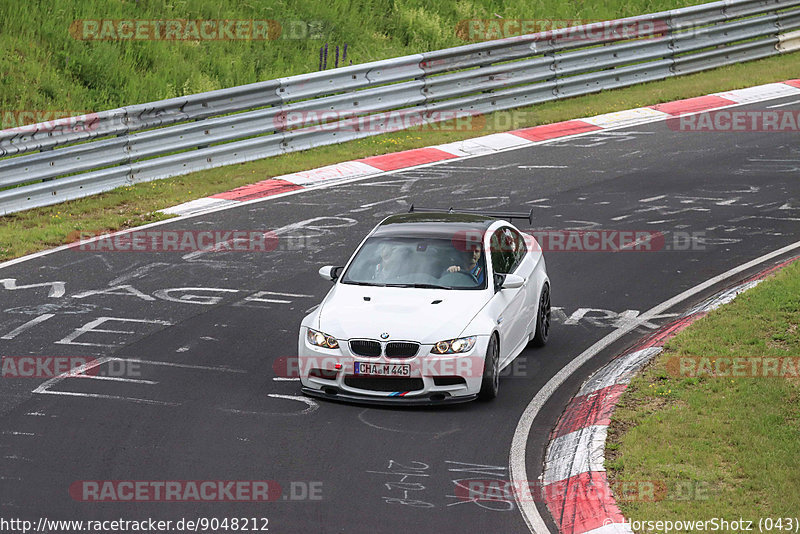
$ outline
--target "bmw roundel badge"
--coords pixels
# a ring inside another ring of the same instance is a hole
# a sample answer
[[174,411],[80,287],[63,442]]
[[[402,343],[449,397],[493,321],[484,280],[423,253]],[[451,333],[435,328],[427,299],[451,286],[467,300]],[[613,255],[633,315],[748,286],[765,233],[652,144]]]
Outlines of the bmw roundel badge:
[[385,332],[380,334],[381,339],[385,340],[389,338],[389,333]]

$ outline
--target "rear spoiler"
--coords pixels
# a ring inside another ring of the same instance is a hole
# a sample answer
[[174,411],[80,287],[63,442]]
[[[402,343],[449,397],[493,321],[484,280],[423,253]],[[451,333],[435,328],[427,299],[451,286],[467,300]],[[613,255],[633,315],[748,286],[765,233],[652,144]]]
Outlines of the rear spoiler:
[[476,209],[463,209],[450,207],[448,208],[430,208],[418,206],[411,204],[408,213],[421,212],[456,213],[480,215],[489,217],[512,220],[513,219],[524,219],[528,221],[532,225],[533,213],[532,207],[529,212],[497,211],[491,211]]

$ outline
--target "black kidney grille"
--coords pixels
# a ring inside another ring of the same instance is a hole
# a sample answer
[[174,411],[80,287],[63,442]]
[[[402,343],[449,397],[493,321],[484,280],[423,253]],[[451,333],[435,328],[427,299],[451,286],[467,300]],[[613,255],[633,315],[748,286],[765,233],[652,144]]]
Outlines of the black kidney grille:
[[416,355],[420,347],[419,343],[407,342],[391,342],[386,345],[385,354],[387,357],[402,358],[410,358]]
[[372,357],[380,356],[381,352],[381,347],[380,342],[368,340],[350,340],[350,348],[353,353],[361,356]]

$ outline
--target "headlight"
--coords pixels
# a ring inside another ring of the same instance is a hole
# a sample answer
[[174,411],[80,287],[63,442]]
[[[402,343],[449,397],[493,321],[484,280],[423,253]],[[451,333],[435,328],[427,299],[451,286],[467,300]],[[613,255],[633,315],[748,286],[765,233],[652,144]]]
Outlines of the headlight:
[[476,336],[467,337],[437,342],[431,351],[432,354],[450,354],[467,352],[472,349],[476,341]]
[[310,344],[326,348],[334,349],[339,348],[338,340],[324,333],[309,328],[307,332],[307,339]]

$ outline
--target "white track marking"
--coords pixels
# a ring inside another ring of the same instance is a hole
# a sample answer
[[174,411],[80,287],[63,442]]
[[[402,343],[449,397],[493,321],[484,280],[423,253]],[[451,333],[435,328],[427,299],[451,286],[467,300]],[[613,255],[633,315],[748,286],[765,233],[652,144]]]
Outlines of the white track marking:
[[655,236],[648,234],[644,237],[642,237],[628,244],[621,246],[616,250],[612,252],[619,252],[629,248],[635,247],[644,243],[651,241]]
[[[309,229],[313,230],[326,229],[332,229],[344,227],[357,224],[356,220],[351,218],[322,216],[304,220],[281,227],[271,231],[264,232],[264,234],[273,237],[289,234],[301,229]],[[211,253],[225,252],[225,249],[221,249],[219,245],[226,244],[232,244],[238,241],[248,242],[250,238],[233,238],[226,241],[216,243],[215,246],[191,252],[180,257],[184,260],[191,261],[198,257]],[[336,224],[332,225],[320,224],[313,224],[324,220],[337,219],[346,221],[347,224]],[[280,194],[264,198],[278,198]],[[306,189],[313,189],[311,187],[297,190],[302,191]],[[243,206],[246,202],[240,202]]]
[[97,380],[114,381],[130,383],[139,383],[143,384],[154,385],[158,384],[158,382],[149,380],[125,378],[119,377],[77,374],[69,377],[70,378],[90,379]]
[[118,396],[98,394],[60,391],[52,391],[46,389],[39,391],[35,391],[36,393],[45,394],[67,396],[81,397],[114,400],[122,400],[142,404],[169,406],[179,406],[180,403],[169,402],[152,400],[148,399],[129,397]]
[[[0,280],[0,285],[2,285],[5,290],[16,290],[50,286],[50,290],[47,297],[54,298],[61,298],[65,293],[65,282],[61,281],[49,282],[17,286],[15,278],[6,279]],[[1,268],[4,264],[0,264]]]
[[630,109],[603,114],[581,119],[581,120],[590,124],[604,128],[621,125],[634,126],[643,122],[647,122],[653,118],[660,119],[665,119],[669,117],[669,114],[647,107],[642,107],[638,108]]
[[290,400],[298,401],[306,404],[310,407],[297,415],[302,415],[310,413],[317,410],[319,406],[316,402],[304,396],[300,395],[290,395],[272,394],[268,394],[269,397]]
[[528,438],[534,420],[545,403],[564,382],[569,377],[585,363],[598,353],[642,323],[714,285],[771,259],[800,248],[800,240],[792,244],[738,266],[693,287],[650,309],[628,324],[613,331],[592,345],[571,361],[550,379],[534,396],[519,419],[512,441],[509,456],[509,464],[512,484],[520,486],[520,491],[514,493],[520,511],[531,532],[538,533],[550,532],[537,508],[527,483],[526,450]]
[[712,93],[712,96],[717,96],[740,103],[747,103],[762,100],[766,97],[770,96],[774,98],[786,98],[796,96],[800,93],[800,89],[782,82],[776,82],[752,87],[716,93]]
[[[66,373],[61,374],[46,381],[33,390],[33,393],[112,400],[122,400],[142,404],[169,406],[180,406],[181,403],[161,401],[132,397],[88,393],[61,391],[53,391],[49,388],[68,378],[76,378],[90,370],[111,361],[146,364],[182,368],[218,371],[236,373],[247,373],[243,370],[205,366],[143,360],[109,357],[103,357],[77,367]],[[119,379],[115,377],[95,377],[86,375],[79,378],[91,378],[153,384],[158,384],[152,381],[128,379]]]
[[517,167],[523,169],[565,169],[570,167],[563,165],[523,165]]
[[60,344],[90,346],[118,346],[114,344],[104,344],[85,342],[76,342],[75,340],[80,336],[90,332],[109,333],[124,334],[131,335],[137,333],[133,331],[119,331],[94,328],[106,322],[112,321],[134,323],[155,324],[165,326],[172,326],[171,322],[159,320],[106,317],[100,317],[74,330],[73,332],[60,340],[53,343]]
[[115,286],[132,279],[140,278],[156,267],[168,267],[172,264],[160,262],[154,262],[135,269],[108,282],[108,286]]
[[127,358],[108,358],[111,360],[134,363],[182,368],[225,372],[234,373],[248,373],[244,370],[222,367],[219,367],[196,365],[167,362],[155,361]]
[[43,314],[31,320],[16,328],[7,334],[1,337],[0,338],[6,340],[10,340],[14,338],[23,332],[31,328],[36,325],[49,319],[56,314]]
[[274,377],[273,380],[276,381],[297,381],[301,380],[299,378],[281,377]]
[[604,451],[607,434],[608,425],[591,425],[554,438],[546,451],[545,462],[551,468],[544,473],[542,484],[546,485],[567,479],[585,472],[596,472],[605,471],[604,464]]
[[300,171],[281,176],[280,179],[296,184],[305,186],[319,182],[333,182],[352,177],[361,176],[367,174],[374,174],[379,169],[363,162],[355,161],[346,161],[304,171]]
[[75,374],[82,374],[111,360],[111,357],[102,357],[95,360],[90,361],[74,368],[67,372],[47,380],[34,389],[32,393],[45,393],[48,388]]
[[236,205],[238,202],[234,200],[213,198],[208,197],[201,198],[189,201],[163,209],[162,212],[169,215],[173,214],[183,216],[202,213],[210,209],[228,205]]
[[120,361],[125,361],[121,359],[109,357],[103,357],[74,368],[68,372],[47,380],[36,388],[32,393],[91,398],[113,400],[123,400],[143,404],[174,406],[180,405],[179,403],[165,402],[139,398],[87,393],[60,391],[52,391],[48,389],[67,378],[71,378],[78,374],[82,374],[111,360]]
[[281,416],[286,416],[307,415],[317,410],[319,406],[316,402],[302,395],[290,395],[268,394],[267,397],[298,401],[308,405],[309,407],[300,412],[290,413],[266,412],[261,412],[222,408],[218,408],[219,410],[224,412],[245,415]]
[[[364,414],[370,410],[370,408],[366,408],[360,412],[357,417],[361,422],[370,427],[379,430],[408,434],[416,434],[433,435],[434,439],[438,439],[441,437],[460,431],[460,428],[452,428],[448,430],[436,432],[407,430],[407,428],[396,429],[394,428],[386,427],[375,424],[368,421],[364,418]],[[505,468],[497,467],[493,469],[501,469],[505,470]],[[458,462],[448,462],[451,463],[460,463]],[[464,464],[468,466],[473,464]],[[455,469],[450,469],[451,471],[455,471]]]
[[289,304],[294,301],[290,300],[273,298],[263,298],[264,295],[273,296],[309,298],[313,297],[313,295],[301,294],[286,293],[266,291],[259,291],[259,292],[244,298],[242,302],[255,302],[274,303]]
[[602,389],[618,384],[629,384],[634,374],[647,362],[651,360],[654,356],[662,351],[662,347],[648,347],[628,354],[617,359],[615,365],[607,365],[596,372],[583,384],[581,388],[575,396],[579,396],[588,395]]
[[770,109],[784,107],[800,103],[800,100],[797,100],[786,103],[769,106],[766,106],[767,109]]
[[[112,361],[154,365],[190,369],[206,370],[233,373],[248,373],[244,370],[218,367],[145,360],[129,358],[104,357],[77,367],[70,371],[48,380],[35,389],[33,393],[113,400],[122,400],[142,404],[169,406],[180,406],[181,403],[161,401],[139,398],[99,394],[62,391],[53,391],[48,388],[68,378],[80,378],[117,381],[155,385],[159,382],[146,380],[86,375],[84,373],[107,362]],[[303,396],[272,394],[268,394],[269,397],[290,400],[299,401],[309,406],[302,411],[294,413],[281,413],[259,412],[220,408],[220,410],[231,413],[251,415],[303,415],[311,413],[317,410],[319,406],[316,402]],[[35,415],[44,415],[36,412]],[[298,379],[285,379],[289,380],[300,380]]]
[[363,211],[363,209],[367,209],[375,206],[387,203],[394,203],[407,198],[407,197],[403,196],[403,197],[394,198],[365,204],[361,204],[359,207],[352,211]]

